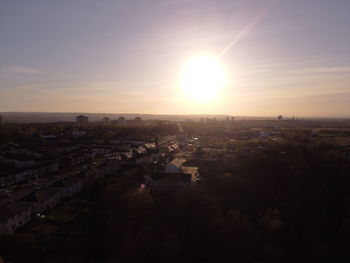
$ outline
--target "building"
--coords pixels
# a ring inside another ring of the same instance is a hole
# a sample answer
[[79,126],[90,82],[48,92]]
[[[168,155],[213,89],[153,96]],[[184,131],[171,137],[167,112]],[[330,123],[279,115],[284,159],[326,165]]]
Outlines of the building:
[[145,156],[138,157],[136,160],[136,165],[142,165],[149,164],[153,163],[153,159],[151,155],[143,155]]
[[138,124],[142,123],[142,119],[140,117],[136,117],[134,120],[134,123],[137,124]]
[[272,134],[273,133],[269,130],[259,130],[259,134],[260,138],[267,138],[271,136]]
[[208,118],[207,116],[206,121],[208,123],[216,123],[217,122],[217,118],[216,117],[212,118]]
[[108,117],[104,117],[102,120],[103,125],[107,125],[106,126],[110,124],[110,119]]
[[57,206],[61,201],[61,196],[60,189],[56,187],[47,187],[32,193],[22,199],[22,202],[30,205],[32,214],[35,214],[42,213]]
[[182,173],[182,169],[183,163],[187,162],[186,161],[185,159],[179,158],[174,158],[170,163],[166,165],[165,170],[166,173]]
[[173,144],[169,146],[168,147],[168,151],[171,152],[178,152],[180,148],[178,144],[176,143]]
[[124,126],[125,124],[125,118],[121,116],[121,117],[118,118],[118,124]]
[[80,115],[76,117],[76,122],[79,127],[87,127],[88,125],[88,117],[83,115]]
[[12,233],[18,228],[30,222],[31,220],[31,209],[29,205],[26,205],[14,202],[0,207],[0,235],[3,234],[7,234]]
[[72,134],[74,138],[75,137],[79,137],[84,136],[87,134],[86,131],[73,130]]
[[53,184],[53,186],[59,188],[60,190],[61,195],[61,199],[69,198],[82,191],[84,186],[84,178],[74,176],[70,176]]
[[191,179],[190,179],[192,183],[195,183],[199,181],[200,180],[199,171],[199,167],[188,167],[182,166],[182,172],[187,175],[189,175]]

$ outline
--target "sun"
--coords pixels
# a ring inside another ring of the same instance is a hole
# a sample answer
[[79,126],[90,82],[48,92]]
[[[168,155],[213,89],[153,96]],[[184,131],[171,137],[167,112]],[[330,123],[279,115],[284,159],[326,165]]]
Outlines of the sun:
[[198,102],[206,102],[214,100],[218,94],[224,86],[224,71],[218,60],[214,57],[206,55],[202,55],[193,57],[187,61],[182,70],[181,75],[181,82],[180,84],[182,92],[184,93],[192,99]]

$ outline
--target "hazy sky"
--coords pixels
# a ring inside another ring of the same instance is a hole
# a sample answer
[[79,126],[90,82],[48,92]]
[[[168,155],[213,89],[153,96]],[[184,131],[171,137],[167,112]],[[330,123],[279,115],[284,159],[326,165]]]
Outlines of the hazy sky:
[[[0,0],[0,111],[31,111],[149,113],[181,114],[186,113],[220,113],[238,115],[250,115],[343,116],[350,116],[350,0],[344,0],[122,0]],[[222,57],[221,62],[225,70],[227,84],[216,100],[203,104],[192,102],[179,95],[179,74],[186,60],[195,54],[206,54],[218,56],[230,43],[234,43]]]

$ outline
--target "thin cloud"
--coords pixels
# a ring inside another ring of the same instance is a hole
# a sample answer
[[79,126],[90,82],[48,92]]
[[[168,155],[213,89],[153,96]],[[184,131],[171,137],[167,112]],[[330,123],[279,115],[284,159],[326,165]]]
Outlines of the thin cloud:
[[43,71],[28,67],[14,66],[3,66],[1,69],[2,72],[22,73],[32,73],[36,74],[41,73],[46,73]]
[[[339,76],[350,75],[350,66],[344,66],[322,67],[306,67],[302,64],[308,64],[308,63],[304,63],[287,63],[259,65],[251,67],[251,70],[244,71],[239,74],[241,76],[246,76],[262,74],[274,74],[278,73],[281,76],[291,76],[294,78],[298,75],[305,77],[306,76],[310,77],[331,76]],[[312,63],[310,60],[309,63]]]
[[325,74],[323,73],[332,74],[349,74],[350,72],[350,66],[345,66],[341,67],[326,67],[308,68],[297,70],[293,71],[295,72],[300,73],[316,73]]

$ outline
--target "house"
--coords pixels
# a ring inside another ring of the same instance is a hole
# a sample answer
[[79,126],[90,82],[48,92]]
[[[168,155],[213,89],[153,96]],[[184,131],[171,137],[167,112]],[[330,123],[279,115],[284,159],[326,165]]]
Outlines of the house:
[[122,125],[123,127],[125,124],[126,119],[125,118],[121,116],[121,117],[118,118],[117,123],[118,124]]
[[41,175],[45,175],[53,173],[58,171],[59,169],[59,162],[57,161],[46,161],[48,162],[43,162],[39,163],[33,167],[31,169],[31,174],[32,176]]
[[95,145],[94,144],[93,149],[94,154],[98,155],[102,155],[109,154],[111,151],[111,147],[107,145]]
[[179,151],[180,148],[178,144],[175,143],[173,144],[168,147],[168,151],[171,152],[175,152]]
[[15,155],[11,153],[6,153],[1,156],[0,157],[0,161],[17,168],[21,168],[30,167],[34,165],[35,161],[33,157],[28,155]]
[[185,164],[186,160],[187,159],[180,158],[176,158],[171,161],[171,162],[166,165],[165,170],[166,173],[182,173],[182,169],[181,169],[184,162]]
[[82,147],[78,149],[74,151],[73,150],[73,154],[75,154],[79,155],[85,160],[89,160],[95,158],[95,154],[92,150],[92,148],[88,147]]
[[154,162],[155,161],[159,161],[160,155],[160,150],[156,148],[150,148],[152,149],[148,149],[148,152],[151,156]]
[[48,187],[40,190],[36,191],[25,197],[20,200],[24,202],[25,203],[31,205],[31,208],[32,214],[35,214],[44,212],[58,205],[61,201],[61,193],[59,188],[55,187]]
[[34,166],[36,162],[36,160],[41,158],[43,154],[32,151],[30,151],[26,149],[11,149],[13,150],[6,151],[2,151],[0,158],[0,161],[9,165],[13,167],[20,168],[24,168]]
[[18,228],[30,222],[31,220],[31,207],[27,205],[14,202],[13,202],[0,207],[0,235],[3,234],[7,234],[12,233]]
[[84,187],[85,188],[87,188],[93,185],[95,181],[95,171],[91,169],[86,170],[81,172],[77,176],[79,179],[80,177],[82,181],[83,179]]
[[68,176],[70,177],[67,177],[62,180],[58,181],[53,184],[54,187],[58,187],[60,190],[62,200],[63,199],[70,197],[82,191],[84,186],[84,179],[80,177],[72,176]]
[[157,170],[152,176],[156,179],[160,179],[167,176],[171,176],[174,175],[179,176],[180,179],[187,182],[192,182],[194,183],[199,181],[199,168],[197,167],[186,166],[182,165],[187,161],[185,159],[181,158],[175,158],[163,168],[160,165],[160,169]]
[[120,144],[120,140],[114,139],[110,139],[109,142],[109,144],[116,145]]
[[121,153],[121,157],[123,162],[123,164],[135,164],[135,158],[132,152],[133,151],[128,151],[130,152],[125,152]]
[[138,157],[136,160],[136,165],[150,164],[153,163],[153,159],[151,155],[143,155],[145,156]]
[[260,138],[266,138],[271,136],[272,135],[271,131],[267,130],[260,130],[259,133]]
[[146,152],[146,148],[142,146],[139,146],[141,147],[136,147],[138,148],[134,149],[134,153],[139,156],[141,156],[145,154]]
[[104,117],[102,120],[103,125],[109,125],[110,123],[110,119],[108,117]]
[[131,144],[135,146],[141,146],[145,145],[146,142],[142,140],[126,140],[123,142]]
[[115,145],[114,149],[119,152],[125,152],[131,150],[131,145],[129,144],[120,144],[116,146]]
[[74,130],[72,133],[73,137],[78,137],[85,136],[87,134],[86,131]]
[[154,143],[146,143],[144,146],[147,150],[156,148],[156,144]]
[[13,184],[20,183],[30,178],[33,174],[33,173],[32,169],[28,169],[24,168],[25,169],[12,168],[4,173],[0,178],[0,187],[8,186]]
[[182,171],[183,173],[191,176],[191,182],[195,183],[199,181],[200,177],[199,176],[199,167],[188,167],[182,166]]

